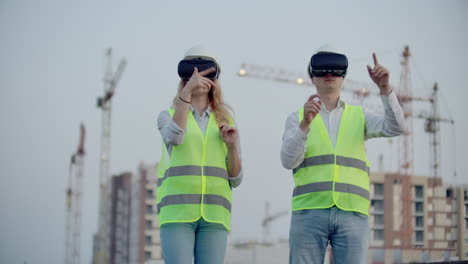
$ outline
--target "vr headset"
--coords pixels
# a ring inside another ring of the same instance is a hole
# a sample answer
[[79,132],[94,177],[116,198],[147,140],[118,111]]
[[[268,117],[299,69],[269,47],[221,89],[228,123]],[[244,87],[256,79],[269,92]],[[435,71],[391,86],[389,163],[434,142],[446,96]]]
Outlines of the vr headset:
[[311,57],[309,65],[308,72],[310,77],[323,77],[329,74],[338,77],[345,77],[346,75],[348,65],[348,61],[346,56],[341,54],[333,53],[317,53]]
[[203,77],[205,77],[214,80],[214,79],[218,79],[220,72],[218,66],[216,62],[212,60],[200,59],[188,59],[186,60],[181,60],[178,65],[178,73],[179,77],[183,80],[189,80],[192,75],[194,71],[194,68],[197,67],[198,71],[199,72],[208,69],[212,67],[216,70],[210,73]]

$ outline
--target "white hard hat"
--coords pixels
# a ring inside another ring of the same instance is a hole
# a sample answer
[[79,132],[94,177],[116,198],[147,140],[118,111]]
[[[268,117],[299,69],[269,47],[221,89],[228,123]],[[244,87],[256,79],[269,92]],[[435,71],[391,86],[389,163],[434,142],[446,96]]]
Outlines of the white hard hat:
[[214,61],[216,64],[218,69],[218,73],[217,76],[219,76],[221,72],[221,67],[216,58],[215,52],[212,50],[204,46],[199,44],[194,46],[185,52],[184,57],[184,59],[196,59],[198,58],[210,60]]
[[[324,53],[329,53],[338,54],[342,55],[346,57],[346,56],[343,51],[338,48],[335,45],[328,43],[321,46],[316,50],[312,56],[312,57],[317,54]],[[310,60],[307,66],[307,72],[310,78],[313,78],[311,63],[311,61]],[[347,62],[347,57],[346,60]],[[346,76],[346,71],[345,74]]]
[[213,60],[218,64],[216,58],[216,56],[214,52],[208,48],[202,45],[196,45],[194,46],[185,52],[184,57],[184,59],[189,59],[200,58],[204,59]]
[[333,53],[345,55],[343,51],[337,48],[335,45],[328,43],[329,44],[325,44],[318,48],[314,53],[314,54],[323,53]]

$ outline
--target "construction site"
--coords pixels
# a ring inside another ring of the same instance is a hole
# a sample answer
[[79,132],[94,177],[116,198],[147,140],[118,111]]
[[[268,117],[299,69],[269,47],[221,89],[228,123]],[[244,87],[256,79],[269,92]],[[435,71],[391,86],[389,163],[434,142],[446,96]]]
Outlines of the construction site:
[[[412,263],[460,263],[468,258],[468,186],[443,183],[441,175],[441,126],[450,127],[456,121],[439,113],[440,106],[437,83],[433,85],[433,91],[431,97],[423,97],[412,94],[409,61],[411,57],[410,47],[406,46],[401,53],[401,69],[400,83],[393,88],[397,91],[399,101],[404,111],[407,126],[404,134],[398,138],[398,172],[391,173],[375,170],[370,174],[371,207],[369,212],[370,236],[369,264]],[[125,59],[121,60],[114,73],[112,63],[112,49],[106,51],[106,70],[104,76],[104,94],[97,99],[97,106],[102,112],[99,182],[99,200],[98,229],[93,238],[93,263],[163,263],[156,210],[157,160],[152,164],[139,164],[135,173],[129,171],[113,174],[109,172],[111,141],[111,124],[112,100],[127,63]],[[287,263],[288,249],[288,240],[272,237],[271,223],[290,214],[289,209],[275,211],[266,201],[263,219],[258,226],[262,231],[262,239],[232,242],[228,250],[225,263],[235,264],[256,263]],[[85,163],[85,126],[81,124],[77,151],[72,155],[66,197],[65,264],[74,264],[88,262],[80,258],[80,227],[81,221],[83,167]],[[238,78],[251,78],[300,86],[312,86],[310,80],[302,73],[244,63],[238,73]],[[413,157],[417,151],[413,145],[413,119],[424,119],[424,129],[430,139],[431,159],[429,163],[432,175],[414,175]],[[346,79],[343,90],[351,93],[357,102],[365,104],[366,98],[378,95],[369,84]],[[424,114],[414,114],[413,101],[425,102],[430,110]],[[333,263],[333,257],[329,247],[325,263]]]
[[[178,66],[190,47],[201,44],[212,51],[223,102],[233,110],[230,114],[237,129],[241,183],[224,191],[229,218],[224,264],[283,264],[289,262],[291,226],[295,197],[297,169],[285,168],[281,155],[289,117],[300,109],[318,90],[311,81],[312,57],[320,46],[329,43],[337,47],[346,58],[346,71],[340,75],[340,100],[382,120],[388,115],[388,106],[398,108],[398,132],[393,135],[378,132],[358,144],[364,151],[355,158],[366,163],[359,171],[359,185],[360,196],[360,205],[368,206],[369,245],[367,264],[468,263],[468,151],[466,105],[466,68],[468,40],[468,1],[459,0],[329,1],[114,1],[44,1],[0,1],[0,73],[2,134],[1,138],[0,231],[0,263],[48,264],[53,263],[78,264],[163,264],[165,260],[161,243],[157,201],[166,194],[158,192],[158,165],[163,164],[165,140],[158,122],[160,114],[171,108],[178,99],[181,77]],[[383,95],[367,66],[375,65],[379,62],[388,72]],[[333,248],[328,244],[324,264],[339,263],[333,259]],[[357,123],[345,118],[346,123],[358,130]],[[313,207],[307,205],[298,210],[303,211]],[[172,177],[171,182],[186,178]],[[215,165],[224,166],[221,159]],[[199,176],[205,176],[203,166]]]

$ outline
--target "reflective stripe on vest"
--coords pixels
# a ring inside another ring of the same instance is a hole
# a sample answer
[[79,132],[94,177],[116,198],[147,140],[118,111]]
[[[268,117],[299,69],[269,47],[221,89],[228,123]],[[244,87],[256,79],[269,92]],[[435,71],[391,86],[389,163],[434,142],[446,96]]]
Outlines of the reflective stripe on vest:
[[[292,200],[292,210],[327,208],[335,205],[343,210],[356,211],[367,215],[369,206],[369,163],[365,154],[364,137],[365,122],[362,108],[355,106],[345,105],[341,119],[335,148],[333,148],[326,128],[320,114],[315,117],[310,126],[304,160],[299,166],[293,169],[293,173],[295,184]],[[299,109],[298,114],[299,123],[303,118],[303,109]]]
[[[295,173],[300,169],[306,167],[318,165],[333,164],[335,163],[334,160],[335,156],[333,155],[323,155],[319,156],[311,157],[304,159],[304,160],[299,166],[293,169],[293,173]],[[347,157],[340,156],[336,156],[336,163],[338,165],[356,168],[364,171],[368,173],[369,173],[369,168],[365,162],[361,160]]]
[[[182,194],[180,195],[173,195],[165,196],[157,206],[157,212],[159,213],[162,207],[169,205],[184,204],[198,204],[202,203],[202,194]],[[203,204],[213,204],[222,206],[230,212],[231,210],[231,203],[225,198],[223,196],[207,194],[203,194]]]
[[[197,176],[202,176],[202,167],[200,166],[188,165],[184,166],[172,167],[168,169],[167,169],[164,175],[164,177],[160,178],[158,178],[158,186],[160,186],[168,177],[177,176],[184,176],[188,175]],[[203,168],[204,174],[204,176],[220,177],[221,178],[228,180],[228,174],[226,170],[222,168],[206,166],[204,166]]]
[[[333,191],[333,181],[329,181],[327,182],[320,182],[299,186],[294,188],[293,197],[296,196],[308,193],[326,191]],[[362,197],[366,199],[370,199],[370,195],[369,191],[356,185],[340,183],[335,183],[335,191],[354,194]]]
[[[163,141],[163,155],[158,167],[157,197],[156,202],[160,226],[167,223],[195,222],[201,217],[208,222],[222,224],[226,229],[230,230],[231,207],[232,195],[226,164],[227,148],[220,135],[218,125],[213,114],[211,114],[204,135],[200,128],[189,110],[186,125],[186,130],[183,143],[179,145],[173,145],[170,156]],[[175,110],[170,108],[169,112],[172,117]]]

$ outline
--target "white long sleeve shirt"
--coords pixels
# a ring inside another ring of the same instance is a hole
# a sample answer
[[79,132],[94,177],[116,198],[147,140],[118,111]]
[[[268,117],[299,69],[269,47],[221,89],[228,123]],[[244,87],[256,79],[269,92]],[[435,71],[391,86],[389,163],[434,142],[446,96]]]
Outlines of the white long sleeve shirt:
[[[369,112],[364,107],[365,129],[365,139],[377,137],[389,137],[401,135],[404,130],[404,116],[403,111],[393,90],[389,95],[381,95],[381,99],[384,107],[385,115],[379,115]],[[283,136],[283,143],[281,151],[281,161],[284,168],[289,169],[294,169],[303,162],[306,149],[306,143],[308,136],[301,130],[297,111],[289,116],[286,121],[285,130]],[[321,109],[320,114],[324,122],[329,135],[333,147],[335,147],[337,136],[342,115],[345,105],[345,103],[340,99],[335,109],[328,111],[323,103]]]

